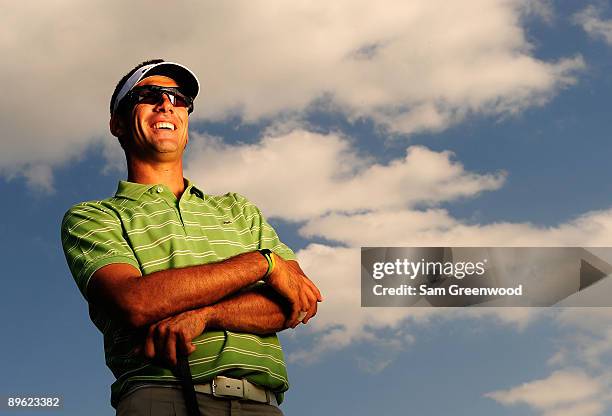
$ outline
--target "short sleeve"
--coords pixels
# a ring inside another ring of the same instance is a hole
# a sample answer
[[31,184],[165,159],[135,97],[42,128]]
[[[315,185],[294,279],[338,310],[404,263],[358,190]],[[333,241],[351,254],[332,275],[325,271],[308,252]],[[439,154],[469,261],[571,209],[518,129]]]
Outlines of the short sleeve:
[[103,266],[114,263],[127,263],[139,269],[139,265],[131,248],[124,237],[121,223],[113,211],[106,208],[99,202],[89,202],[76,205],[66,213],[62,222],[61,231],[62,246],[70,270],[77,285],[83,296],[87,299],[87,286],[92,275]]
[[276,232],[272,227],[265,219],[260,210],[252,203],[240,194],[234,194],[236,199],[243,204],[243,211],[245,218],[249,220],[251,228],[251,233],[254,239],[259,242],[258,249],[269,249],[281,257],[286,260],[295,260],[296,258],[295,254],[288,246],[281,242]]

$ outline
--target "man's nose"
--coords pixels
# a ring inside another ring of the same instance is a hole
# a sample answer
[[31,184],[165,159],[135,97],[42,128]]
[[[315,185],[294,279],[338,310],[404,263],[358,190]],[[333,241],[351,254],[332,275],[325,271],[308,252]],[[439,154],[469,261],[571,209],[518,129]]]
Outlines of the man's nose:
[[168,95],[169,94],[163,93],[159,102],[157,103],[156,108],[157,109],[162,112],[173,111],[174,107]]

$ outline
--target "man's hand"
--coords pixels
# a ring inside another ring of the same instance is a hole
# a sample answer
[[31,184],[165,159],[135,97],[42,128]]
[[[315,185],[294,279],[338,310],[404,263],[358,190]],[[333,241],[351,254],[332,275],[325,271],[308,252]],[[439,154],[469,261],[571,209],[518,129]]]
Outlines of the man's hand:
[[207,323],[207,317],[206,308],[187,311],[171,317],[162,320],[150,326],[147,335],[144,345],[144,350],[145,356],[151,359],[157,359],[172,367],[177,366],[177,354],[183,354],[188,355],[195,351],[196,347],[190,342],[196,337],[203,333]]
[[267,282],[272,288],[289,302],[291,309],[287,322],[287,326],[293,328],[301,322],[305,323],[317,313],[317,302],[321,302],[323,299],[319,290],[310,279],[308,279],[301,269],[298,263],[294,261],[287,261],[273,253],[275,264],[273,272],[268,277]]

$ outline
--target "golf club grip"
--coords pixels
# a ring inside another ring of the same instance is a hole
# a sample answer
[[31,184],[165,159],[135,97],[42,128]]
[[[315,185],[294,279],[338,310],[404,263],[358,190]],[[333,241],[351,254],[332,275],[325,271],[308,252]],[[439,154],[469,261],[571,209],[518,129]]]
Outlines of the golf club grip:
[[187,355],[179,354],[177,357],[177,375],[181,383],[186,406],[188,412],[190,416],[201,416],[197,400]]

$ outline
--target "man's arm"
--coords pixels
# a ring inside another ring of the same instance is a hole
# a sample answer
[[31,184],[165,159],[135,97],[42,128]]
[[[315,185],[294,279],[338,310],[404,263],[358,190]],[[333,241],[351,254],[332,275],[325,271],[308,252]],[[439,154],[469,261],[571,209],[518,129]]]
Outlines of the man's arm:
[[205,330],[224,329],[239,332],[258,334],[270,334],[287,328],[287,321],[286,312],[282,305],[287,303],[278,294],[265,285],[258,288],[234,295],[215,304],[201,308],[184,312],[165,319],[150,326],[144,344],[144,355],[151,359],[158,359],[172,366],[176,365],[176,354],[191,354],[196,348],[192,343],[193,339],[202,334]]
[[181,312],[211,304],[257,281],[266,273],[267,263],[264,257],[256,251],[239,255],[221,262],[196,266],[163,270],[142,276],[136,268],[127,264],[111,264],[103,267],[94,273],[88,287],[88,294],[92,302],[100,305],[111,313],[133,326],[138,327],[156,322]]
[[201,308],[203,316],[207,323],[207,329],[220,329],[264,335],[279,332],[289,327],[288,317],[290,310],[287,301],[265,284],[253,289],[230,297],[212,305]]
[[[157,322],[182,312],[213,304],[233,293],[256,282],[266,273],[268,265],[264,257],[257,251],[239,255],[218,263],[164,270],[141,276],[137,269],[127,264],[111,264],[103,267],[94,273],[88,287],[88,294],[92,302],[101,306],[111,313],[134,327],[138,327]],[[316,302],[322,300],[320,293],[316,287],[303,273],[295,261],[286,261],[275,255],[276,265],[274,272],[269,276],[269,283],[272,288],[288,301],[291,309],[289,325],[294,326],[301,322],[297,319],[301,310],[307,312],[306,321],[316,312]]]

